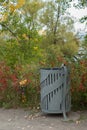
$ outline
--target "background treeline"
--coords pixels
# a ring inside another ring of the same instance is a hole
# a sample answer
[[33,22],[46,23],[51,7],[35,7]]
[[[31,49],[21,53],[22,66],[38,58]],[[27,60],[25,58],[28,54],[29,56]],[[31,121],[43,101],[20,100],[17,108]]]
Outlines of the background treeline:
[[[39,108],[40,102],[40,68],[45,67],[58,67],[62,65],[60,64],[65,64],[70,67],[71,73],[71,86],[72,104],[72,108],[76,109],[85,108],[87,107],[87,37],[86,33],[81,39],[75,32],[74,25],[74,19],[72,18],[67,10],[71,5],[71,0],[50,0],[46,1],[38,0],[0,0],[0,106],[8,108],[9,107],[13,107],[26,106],[32,108]],[[82,8],[86,6],[86,1],[78,1],[77,5],[74,6],[77,8]],[[86,22],[86,16],[80,20],[83,22]]]

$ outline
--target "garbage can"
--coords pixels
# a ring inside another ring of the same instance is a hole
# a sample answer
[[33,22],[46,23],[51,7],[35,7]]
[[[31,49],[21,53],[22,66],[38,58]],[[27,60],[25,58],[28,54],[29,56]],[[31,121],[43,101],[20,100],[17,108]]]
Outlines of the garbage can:
[[67,116],[66,118],[66,112],[69,112],[71,107],[71,103],[70,88],[70,81],[69,74],[70,72],[67,66],[63,65],[59,68],[41,68],[40,71],[41,77],[40,81],[41,91],[41,108],[42,112],[47,113],[63,113],[63,115],[66,120]]

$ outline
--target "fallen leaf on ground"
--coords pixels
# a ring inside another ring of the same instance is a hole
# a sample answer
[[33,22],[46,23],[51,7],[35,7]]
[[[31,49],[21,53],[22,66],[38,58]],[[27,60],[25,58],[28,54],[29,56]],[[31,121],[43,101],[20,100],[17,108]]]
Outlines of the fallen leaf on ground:
[[77,120],[76,123],[77,125],[80,124],[80,121]]

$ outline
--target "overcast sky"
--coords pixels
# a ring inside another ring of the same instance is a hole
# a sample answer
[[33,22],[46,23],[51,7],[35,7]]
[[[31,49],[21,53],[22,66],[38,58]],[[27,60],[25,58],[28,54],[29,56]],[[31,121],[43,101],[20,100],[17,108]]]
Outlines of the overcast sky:
[[[84,23],[80,23],[79,20],[81,18],[85,16],[86,14],[87,16],[87,8],[85,9],[78,9],[74,7],[73,8],[73,4],[77,4],[78,2],[78,0],[73,0],[73,2],[71,2],[71,8],[67,9],[68,13],[69,11],[72,17],[75,17],[75,24],[74,24],[76,32],[79,31],[86,31],[87,33],[87,29],[85,29],[85,24]],[[45,1],[51,1],[49,0],[42,0]]]
[[76,9],[74,6],[73,8],[73,4],[72,3],[72,7],[66,10],[69,11],[72,17],[75,17],[75,22],[77,23],[74,24],[76,31],[82,30],[83,31],[87,31],[87,29],[85,27],[85,23],[81,23],[79,22],[80,18],[81,18],[87,15],[87,8],[83,9]]

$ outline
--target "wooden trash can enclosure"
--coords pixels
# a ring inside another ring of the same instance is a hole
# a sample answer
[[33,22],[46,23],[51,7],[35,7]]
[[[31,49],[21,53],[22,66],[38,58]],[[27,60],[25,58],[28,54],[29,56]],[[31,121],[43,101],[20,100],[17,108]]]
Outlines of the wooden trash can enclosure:
[[42,112],[47,113],[63,113],[64,118],[66,119],[66,112],[69,112],[71,107],[71,103],[70,90],[70,83],[69,72],[68,68],[64,65],[62,67],[58,68],[42,68],[40,71],[41,77],[40,81],[41,89],[41,108]]

